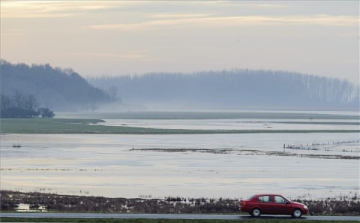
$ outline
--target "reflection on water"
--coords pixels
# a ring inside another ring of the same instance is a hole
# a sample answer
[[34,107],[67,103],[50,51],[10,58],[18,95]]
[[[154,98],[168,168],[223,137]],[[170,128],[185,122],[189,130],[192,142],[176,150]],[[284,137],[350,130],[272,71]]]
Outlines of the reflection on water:
[[[168,196],[215,197],[246,197],[252,194],[266,192],[281,193],[287,196],[295,196],[310,193],[315,196],[336,195],[358,190],[359,170],[359,160],[326,159],[257,155],[236,152],[241,150],[283,151],[283,144],[297,145],[329,143],[329,142],[359,140],[358,133],[314,134],[235,134],[201,135],[49,135],[1,135],[1,189],[58,193],[107,196],[112,197],[138,197],[142,195],[150,195],[160,197]],[[359,143],[335,145],[330,151],[322,147],[315,151],[286,151],[293,153],[332,154],[344,154],[343,149],[358,151],[344,155],[359,156]],[[192,152],[156,152],[148,150],[130,150],[134,149],[149,148],[195,148],[212,149],[231,148],[234,152],[223,154]],[[12,147],[17,143],[22,147]]]

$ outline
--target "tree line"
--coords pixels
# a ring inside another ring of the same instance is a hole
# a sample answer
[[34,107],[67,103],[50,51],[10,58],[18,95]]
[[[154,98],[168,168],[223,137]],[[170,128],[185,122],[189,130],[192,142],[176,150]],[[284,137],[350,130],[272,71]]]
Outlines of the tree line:
[[14,95],[17,91],[27,95],[33,95],[40,103],[52,108],[56,111],[92,110],[105,104],[113,102],[112,98],[106,92],[91,85],[75,71],[69,68],[64,69],[50,66],[49,64],[36,64],[28,65],[23,63],[15,64],[10,63],[4,60],[0,60],[0,65],[1,93],[5,95]]
[[51,118],[55,116],[53,111],[46,107],[40,107],[37,98],[33,95],[26,95],[22,93],[17,91],[12,95],[8,96],[4,94],[1,94],[1,105],[0,118],[35,118],[39,117],[46,118]]
[[117,86],[124,103],[135,103],[159,105],[196,108],[231,109],[335,109],[357,109],[359,105],[359,86],[348,81],[336,78],[330,78],[298,73],[283,71],[236,69],[231,70],[213,71],[207,71],[192,73],[149,73],[141,75],[129,75],[112,77],[107,76],[88,78],[89,83],[99,88],[107,89],[111,86]]

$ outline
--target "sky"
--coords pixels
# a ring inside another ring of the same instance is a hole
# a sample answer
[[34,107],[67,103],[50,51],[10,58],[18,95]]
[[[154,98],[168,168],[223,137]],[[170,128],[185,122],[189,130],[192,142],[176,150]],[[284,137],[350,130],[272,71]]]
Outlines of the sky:
[[106,75],[112,76],[153,72],[189,72],[231,69],[259,69],[282,70],[346,79],[359,84],[359,1],[198,1],[33,1],[19,1],[1,0],[1,58],[13,63],[41,64],[48,63],[53,66],[64,68],[72,68],[82,76],[87,77]]

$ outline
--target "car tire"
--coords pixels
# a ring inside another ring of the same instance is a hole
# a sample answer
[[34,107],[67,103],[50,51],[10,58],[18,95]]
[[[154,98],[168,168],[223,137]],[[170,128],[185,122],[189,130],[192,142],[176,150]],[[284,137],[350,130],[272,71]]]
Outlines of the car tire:
[[262,214],[261,213],[260,209],[256,208],[251,211],[251,215],[254,217],[258,217]]
[[300,218],[302,215],[302,211],[299,209],[295,209],[292,214],[293,217],[296,218]]

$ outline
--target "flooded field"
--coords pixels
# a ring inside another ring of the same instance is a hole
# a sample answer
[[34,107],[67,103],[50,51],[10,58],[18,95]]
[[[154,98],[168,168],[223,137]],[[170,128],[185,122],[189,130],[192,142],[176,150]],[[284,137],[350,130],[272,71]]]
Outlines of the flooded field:
[[[359,133],[311,133],[307,134],[291,133],[262,134],[158,135],[54,134],[1,134],[1,190],[17,190],[25,192],[35,191],[66,194],[91,195],[114,197],[161,197],[168,196],[229,198],[246,197],[255,193],[281,193],[289,197],[306,196],[317,197],[334,196],[359,191]],[[195,120],[193,126],[187,121],[182,120],[177,126],[200,128],[206,125],[212,128],[228,125],[222,120],[201,120]],[[174,125],[174,120],[163,121],[141,120],[141,123],[150,123],[154,128]],[[117,120],[104,122],[110,125],[121,123],[134,126],[134,120],[130,119]],[[256,129],[263,124],[258,121],[252,125]],[[275,123],[293,128],[297,125]],[[331,128],[337,128],[339,124],[327,125]],[[344,130],[353,125],[341,125]],[[241,124],[236,120],[231,120],[234,125]],[[311,129],[314,125],[302,124]]]

